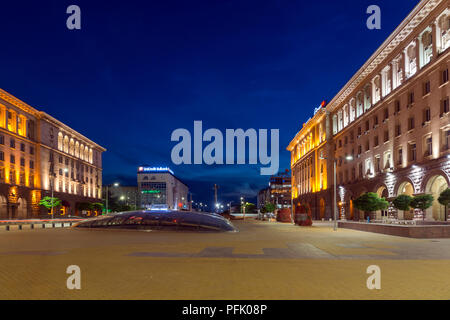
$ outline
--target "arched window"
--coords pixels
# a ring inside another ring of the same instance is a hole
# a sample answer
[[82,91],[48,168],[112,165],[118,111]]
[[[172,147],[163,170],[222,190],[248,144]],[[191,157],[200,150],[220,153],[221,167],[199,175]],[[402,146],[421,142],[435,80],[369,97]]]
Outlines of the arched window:
[[85,161],[89,161],[89,149],[86,145],[84,152],[84,159]]
[[81,160],[84,160],[84,146],[82,143],[80,146],[80,156],[79,156]]
[[80,149],[79,143],[77,140],[75,143],[75,150],[74,154],[75,152],[75,157],[79,157],[79,147]]
[[91,148],[89,151],[89,162],[92,163],[93,163],[93,151]]
[[4,105],[0,105],[0,127],[5,128],[6,126],[6,107]]
[[74,155],[74,140],[72,137],[70,140],[69,149],[69,153],[72,155]]
[[58,150],[62,151],[63,149],[63,135],[60,131],[58,134]]
[[69,140],[68,136],[65,136],[64,139],[64,146],[63,151],[67,153],[69,152]]

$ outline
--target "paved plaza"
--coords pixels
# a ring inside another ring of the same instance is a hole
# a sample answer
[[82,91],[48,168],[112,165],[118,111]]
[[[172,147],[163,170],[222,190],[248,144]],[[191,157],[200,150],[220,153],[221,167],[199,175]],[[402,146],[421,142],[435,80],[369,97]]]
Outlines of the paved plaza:
[[[450,239],[412,239],[343,229],[333,232],[331,223],[317,223],[309,229],[287,224],[250,220],[233,222],[240,231],[236,233],[206,233],[151,231],[64,229],[42,229],[0,232],[0,299],[289,299],[450,299]],[[68,290],[66,286],[66,268],[70,265],[78,265],[81,270],[81,290]],[[378,265],[381,269],[381,290],[369,290],[366,285],[368,275],[365,270],[371,265]]]

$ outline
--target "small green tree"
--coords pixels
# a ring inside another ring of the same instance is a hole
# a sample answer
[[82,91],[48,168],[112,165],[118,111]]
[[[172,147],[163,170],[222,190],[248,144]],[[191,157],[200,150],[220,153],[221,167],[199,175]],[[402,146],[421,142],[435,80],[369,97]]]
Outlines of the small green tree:
[[410,205],[412,208],[419,209],[422,211],[423,221],[425,218],[425,210],[432,206],[432,204],[434,200],[433,196],[428,194],[423,194],[425,195],[420,195],[416,196],[411,200]]
[[102,212],[103,210],[103,204],[101,203],[90,203],[89,206],[89,210]]
[[438,199],[438,202],[442,205],[444,205],[445,209],[445,221],[447,221],[447,208],[450,203],[450,188],[445,189],[440,195]]
[[380,210],[384,210],[388,208],[389,204],[384,198],[379,198],[377,194],[372,192],[369,192],[362,195],[353,201],[354,206],[359,210],[363,211],[366,213],[368,213]]
[[43,206],[48,209],[54,208],[60,206],[61,206],[61,200],[55,197],[53,197],[45,196],[44,198],[40,200],[39,205]]
[[266,203],[264,207],[266,212],[269,213],[273,213],[275,210],[275,205],[269,202],[266,202]]
[[392,203],[395,208],[404,212],[408,211],[410,210],[410,206],[412,199],[412,197],[408,195],[399,195],[394,199]]

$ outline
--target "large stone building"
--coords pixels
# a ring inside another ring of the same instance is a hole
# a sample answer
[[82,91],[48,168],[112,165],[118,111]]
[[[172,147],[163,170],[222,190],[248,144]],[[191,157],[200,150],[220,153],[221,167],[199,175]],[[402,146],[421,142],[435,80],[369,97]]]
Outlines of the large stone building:
[[100,202],[101,196],[102,174],[102,153],[105,149],[44,112],[36,110],[0,88],[0,219],[18,219],[42,217],[48,217],[48,210],[38,204],[44,196],[51,196],[53,189],[53,196],[62,200],[62,207],[54,210],[54,217],[79,214],[77,204],[87,202]]
[[[450,2],[442,0],[422,0],[400,25],[339,92],[328,105],[317,110],[313,118],[308,121],[288,146],[292,156],[293,186],[294,203],[308,203],[314,218],[331,218],[333,209],[334,172],[333,167],[336,162],[337,196],[336,202],[341,218],[358,219],[364,218],[353,205],[353,200],[363,193],[371,191],[390,200],[400,194],[416,195],[425,193],[434,195],[434,206],[426,211],[426,220],[445,220],[444,208],[436,200],[440,192],[448,187],[450,179],[450,136],[449,103],[450,88],[449,79],[450,53]],[[399,220],[405,218],[402,212],[397,212]],[[384,213],[377,212],[378,219]]]

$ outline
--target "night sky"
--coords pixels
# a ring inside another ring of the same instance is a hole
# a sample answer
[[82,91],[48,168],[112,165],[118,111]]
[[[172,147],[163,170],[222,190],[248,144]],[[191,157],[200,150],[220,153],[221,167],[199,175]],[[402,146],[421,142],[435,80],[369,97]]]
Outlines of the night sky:
[[[194,201],[213,202],[213,183],[219,184],[219,202],[238,201],[241,194],[251,200],[259,190],[267,185],[269,177],[259,175],[259,166],[242,165],[224,166],[186,165],[177,166],[171,163],[170,152],[175,143],[170,141],[172,130],[185,128],[193,132],[193,120],[202,120],[204,129],[216,128],[225,133],[225,129],[280,129],[280,172],[289,167],[290,156],[286,148],[290,141],[323,100],[330,101],[334,96],[417,4],[419,0],[263,1],[230,0],[180,1],[165,0],[127,1],[61,1],[2,1],[0,25],[2,45],[0,51],[0,87],[34,107],[48,113],[107,149],[103,156],[104,183],[120,182],[124,185],[136,184],[136,171],[139,164],[171,167],[175,174],[190,186]],[[66,28],[66,8],[73,3],[81,7],[82,30],[71,31]],[[370,30],[366,28],[367,7],[373,4],[381,6],[382,30]]]

